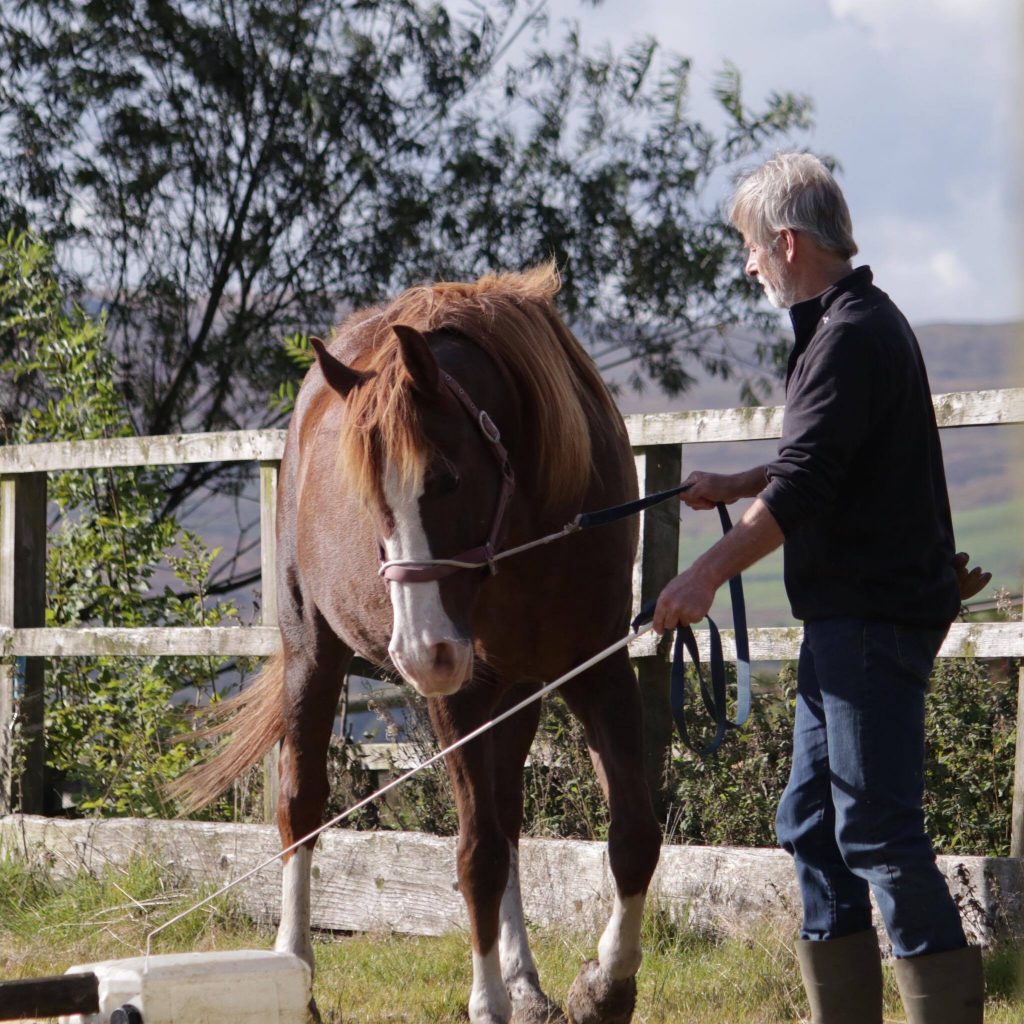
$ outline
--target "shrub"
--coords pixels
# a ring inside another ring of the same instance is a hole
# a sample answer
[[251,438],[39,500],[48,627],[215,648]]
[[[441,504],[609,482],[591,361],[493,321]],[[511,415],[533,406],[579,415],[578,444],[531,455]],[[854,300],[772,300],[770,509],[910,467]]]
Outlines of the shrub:
[[[207,587],[211,566],[219,551],[207,551],[201,540],[162,512],[173,469],[146,466],[50,474],[47,497],[57,513],[47,535],[47,626],[108,625],[122,627],[213,625],[237,617],[231,602],[210,602]],[[172,706],[172,696],[188,687],[199,702],[217,698],[219,674],[225,658],[55,658],[48,662],[45,728],[51,805],[57,788],[64,791],[78,812],[169,817],[173,812],[161,790],[195,755],[195,749],[175,741],[188,733],[184,718]],[[48,250],[30,236],[10,234],[0,241],[0,294],[5,301],[0,337],[10,358],[0,368],[34,398],[8,429],[13,442],[86,440],[133,436],[134,430],[118,384],[116,360],[105,343],[105,322],[64,301],[48,269]],[[165,557],[175,584],[156,587],[156,571]]]
[[[955,659],[937,662],[926,704],[926,824],[938,852],[1000,856],[1008,855],[1015,734],[1016,669],[997,662]],[[796,665],[788,662],[773,679],[761,679],[747,725],[730,733],[717,754],[702,760],[678,746],[671,763],[671,804],[664,825],[667,842],[774,847],[774,813],[788,779],[792,750],[791,728],[795,707]],[[606,839],[607,810],[586,749],[582,728],[559,699],[547,699],[530,763],[524,772],[525,833],[533,836]],[[407,828],[451,835],[457,830],[450,787],[437,764],[426,778],[411,781],[405,794],[398,790],[385,809],[364,815],[356,827]],[[358,748],[350,743],[336,755],[335,779],[350,778],[332,798],[333,813],[373,791],[377,780],[358,765]],[[421,721],[415,732],[424,759],[438,749]]]
[[958,659],[938,662],[932,678],[932,689],[926,704],[927,755],[925,811],[929,832],[938,851],[1007,857],[1009,848],[1016,733],[1017,663]]

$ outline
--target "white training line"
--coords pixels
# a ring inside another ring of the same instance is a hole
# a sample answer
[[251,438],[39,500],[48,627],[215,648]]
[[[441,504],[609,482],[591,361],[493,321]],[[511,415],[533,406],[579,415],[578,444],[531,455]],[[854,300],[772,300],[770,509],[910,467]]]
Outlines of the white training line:
[[152,939],[161,932],[204,906],[262,870],[384,794],[388,792],[449,753],[461,747],[530,704],[551,692],[625,646],[635,637],[645,633],[652,627],[649,622],[613,644],[484,724],[341,813],[289,846],[245,873],[194,905],[188,908],[149,933],[146,938],[146,961],[142,972],[148,970]]

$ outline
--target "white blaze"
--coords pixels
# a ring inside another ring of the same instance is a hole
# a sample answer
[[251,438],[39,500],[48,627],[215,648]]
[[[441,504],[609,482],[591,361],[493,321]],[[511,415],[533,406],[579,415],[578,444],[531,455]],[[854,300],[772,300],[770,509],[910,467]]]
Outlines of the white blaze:
[[[390,580],[389,585],[394,622],[389,654],[402,675],[424,696],[446,695],[456,692],[470,674],[472,663],[472,645],[459,637],[459,632],[443,608],[438,581],[402,583]],[[429,560],[434,558],[420,517],[419,504],[422,492],[402,488],[390,468],[383,478],[384,496],[394,518],[395,526],[391,536],[383,542],[387,560]],[[450,655],[440,667],[437,663],[436,653],[439,644],[451,644]]]

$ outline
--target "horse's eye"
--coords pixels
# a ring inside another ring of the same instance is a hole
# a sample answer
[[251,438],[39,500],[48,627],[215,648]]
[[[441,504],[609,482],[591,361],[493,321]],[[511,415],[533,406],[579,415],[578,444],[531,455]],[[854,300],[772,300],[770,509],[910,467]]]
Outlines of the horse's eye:
[[425,483],[425,491],[427,495],[436,497],[451,494],[459,487],[460,481],[458,473],[452,467],[444,466],[429,471]]

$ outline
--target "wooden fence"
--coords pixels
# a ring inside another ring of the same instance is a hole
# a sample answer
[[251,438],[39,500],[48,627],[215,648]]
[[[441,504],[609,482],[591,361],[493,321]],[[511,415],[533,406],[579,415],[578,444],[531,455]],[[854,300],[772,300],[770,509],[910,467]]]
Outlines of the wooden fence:
[[[456,876],[456,839],[419,833],[330,829],[321,836],[313,855],[311,878],[311,923],[316,929],[434,935],[469,927]],[[33,864],[45,863],[52,876],[72,878],[83,868],[91,873],[127,865],[140,856],[161,865],[168,886],[212,890],[236,879],[280,852],[280,840],[275,826],[211,822],[143,820],[129,818],[74,820],[19,815],[0,818],[0,849]],[[677,925],[716,935],[755,939],[769,925],[778,935],[795,935],[801,921],[800,896],[790,856],[780,849],[664,845],[649,892],[649,907]],[[615,890],[604,842],[523,838],[520,843],[520,876],[525,915],[530,925],[566,933],[599,933],[613,909]],[[959,908],[970,942],[1024,941],[1024,859],[940,855],[938,865]],[[256,920],[279,922],[282,890],[280,862],[243,881],[233,893],[239,907]],[[888,940],[876,909],[875,923],[883,949],[888,950]]]
[[[284,446],[284,431],[241,431],[237,432],[51,443],[0,447],[0,766],[8,765],[12,718],[17,707],[25,746],[18,779],[0,777],[0,814],[11,808],[11,794],[17,788],[23,812],[36,813],[42,810],[44,674],[46,658],[100,655],[270,655],[276,648],[275,510],[278,467]],[[251,460],[259,463],[261,491],[262,624],[251,628],[45,628],[46,474],[58,471]],[[782,406],[636,415],[625,418],[644,494],[671,487],[681,479],[684,446],[712,442],[738,442],[777,438],[781,435]],[[657,637],[648,633],[630,643],[644,697],[650,779],[655,785],[661,774],[661,753],[668,748],[671,727],[664,658],[658,656]],[[932,397],[940,429],[1024,423],[1024,388],[939,394]],[[644,516],[633,591],[638,604],[655,597],[661,584],[678,570],[679,524],[678,517]],[[1024,622],[954,623],[939,657],[1024,658]],[[1019,681],[1017,736],[1011,855],[1024,857],[1024,670]],[[751,657],[763,661],[796,659],[802,633],[798,627],[755,628],[750,631]],[[727,659],[736,657],[731,631],[722,631]],[[706,631],[697,631],[703,654],[707,651]],[[16,673],[13,659],[24,659]]]

